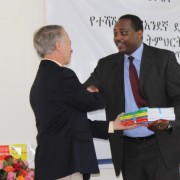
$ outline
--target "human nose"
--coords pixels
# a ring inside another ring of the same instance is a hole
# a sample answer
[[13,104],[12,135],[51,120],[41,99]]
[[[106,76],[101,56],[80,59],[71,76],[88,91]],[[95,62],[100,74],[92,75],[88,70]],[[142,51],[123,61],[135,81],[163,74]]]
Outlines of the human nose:
[[122,35],[119,33],[117,33],[114,37],[114,39],[115,41],[120,40],[122,40]]

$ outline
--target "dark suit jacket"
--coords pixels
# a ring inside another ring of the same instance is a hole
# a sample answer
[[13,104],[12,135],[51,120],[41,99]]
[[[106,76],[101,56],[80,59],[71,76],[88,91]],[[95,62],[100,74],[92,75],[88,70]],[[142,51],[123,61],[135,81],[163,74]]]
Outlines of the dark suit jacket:
[[36,124],[38,132],[37,139],[37,146],[35,158],[35,180],[54,180],[71,174],[75,172],[79,172],[84,174],[97,173],[99,172],[92,136],[105,139],[108,139],[108,122],[104,121],[91,121],[87,119],[87,112],[104,107],[104,103],[98,93],[89,93],[82,84],[81,84],[73,71],[65,67],[61,67],[52,61],[44,60],[40,63],[38,72],[30,92],[30,102],[36,118]]
[[[173,126],[173,130],[170,134],[167,130],[156,132],[158,143],[160,150],[167,167],[171,167],[178,164],[180,161],[180,66],[177,61],[173,52],[152,47],[148,46],[144,44],[144,48],[142,56],[142,60],[140,70],[140,88],[142,93],[149,105],[149,107],[175,107],[176,120]],[[93,84],[98,87],[100,91],[103,95],[106,101],[106,116],[108,121],[114,119],[120,113],[125,111],[124,79],[124,55],[120,53],[116,53],[108,56],[99,60],[98,64],[94,71],[86,82],[85,85],[87,86]],[[121,169],[123,156],[123,131],[120,131],[110,135],[110,143],[113,163],[115,168],[116,175],[119,175]]]

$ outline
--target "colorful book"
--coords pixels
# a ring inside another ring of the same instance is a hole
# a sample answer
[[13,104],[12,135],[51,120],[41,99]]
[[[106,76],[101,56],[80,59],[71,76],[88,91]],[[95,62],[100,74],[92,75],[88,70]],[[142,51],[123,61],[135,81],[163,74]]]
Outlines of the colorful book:
[[130,125],[138,123],[142,124],[146,124],[151,123],[154,121],[161,119],[173,121],[175,120],[174,108],[170,107],[171,108],[152,108],[144,107],[146,108],[141,108],[136,111],[122,114],[120,116],[120,120],[121,124],[126,125]]

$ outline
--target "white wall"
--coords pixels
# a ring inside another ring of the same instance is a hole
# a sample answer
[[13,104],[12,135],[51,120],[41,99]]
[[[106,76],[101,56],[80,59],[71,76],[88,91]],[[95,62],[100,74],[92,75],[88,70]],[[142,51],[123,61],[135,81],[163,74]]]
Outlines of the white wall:
[[[0,11],[0,145],[32,143],[32,144],[36,144],[36,133],[35,120],[29,102],[29,92],[37,70],[39,62],[39,60],[33,48],[33,33],[41,26],[46,24],[45,0],[1,0]],[[114,170],[110,169],[102,169],[100,177],[99,175],[95,176],[93,174],[92,180],[109,180],[116,179],[114,174]]]
[[0,11],[0,144],[5,145],[13,143],[36,143],[35,135],[36,136],[35,120],[29,104],[29,94],[30,88],[36,72],[38,66],[39,60],[33,48],[33,44],[32,40],[34,31],[45,23],[44,2],[43,0],[1,0]]

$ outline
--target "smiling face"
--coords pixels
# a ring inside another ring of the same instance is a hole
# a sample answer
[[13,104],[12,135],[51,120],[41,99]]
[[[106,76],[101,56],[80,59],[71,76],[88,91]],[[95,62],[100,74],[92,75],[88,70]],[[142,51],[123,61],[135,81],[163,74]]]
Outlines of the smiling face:
[[143,32],[142,30],[135,31],[133,27],[132,23],[130,19],[121,19],[115,24],[114,31],[114,41],[119,51],[120,52],[125,54],[130,55],[135,51],[138,49],[142,42]]

